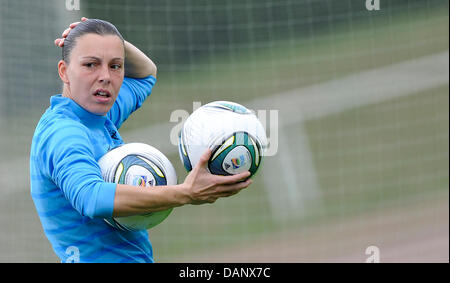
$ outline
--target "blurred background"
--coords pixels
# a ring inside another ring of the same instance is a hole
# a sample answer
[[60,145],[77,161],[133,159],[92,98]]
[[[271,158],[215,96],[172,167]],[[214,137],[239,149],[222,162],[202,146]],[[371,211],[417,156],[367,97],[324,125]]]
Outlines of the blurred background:
[[[176,168],[180,182],[187,175],[179,159],[176,146],[169,141],[170,132],[180,121],[169,120],[176,109],[192,112],[194,102],[206,103],[217,100],[234,101],[267,114],[264,122],[276,154],[266,157],[253,185],[232,198],[222,199],[211,205],[178,207],[163,223],[149,231],[156,262],[364,262],[378,255],[381,262],[449,262],[449,2],[444,0],[380,0],[378,10],[375,1],[355,0],[154,0],[150,1],[36,0],[0,0],[0,257],[0,262],[59,262],[43,232],[29,192],[29,150],[35,126],[48,105],[50,95],[62,92],[57,70],[62,51],[52,43],[69,24],[83,17],[105,19],[116,25],[124,37],[150,56],[158,67],[158,81],[145,105],[130,117],[120,130],[125,142],[143,142],[155,146],[168,156]],[[375,9],[367,9],[366,2],[370,2]]]

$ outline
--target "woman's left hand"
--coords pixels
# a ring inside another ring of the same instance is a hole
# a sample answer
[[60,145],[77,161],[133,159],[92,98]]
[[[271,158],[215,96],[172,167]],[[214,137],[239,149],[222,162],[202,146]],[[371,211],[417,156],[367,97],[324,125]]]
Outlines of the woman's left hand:
[[[68,27],[62,34],[62,38],[56,38],[54,42],[55,46],[62,47],[64,46],[64,41],[65,39],[73,28],[74,28],[81,22],[74,22],[69,25],[69,29]],[[86,21],[87,19],[86,17],[82,17],[81,20],[82,21]]]

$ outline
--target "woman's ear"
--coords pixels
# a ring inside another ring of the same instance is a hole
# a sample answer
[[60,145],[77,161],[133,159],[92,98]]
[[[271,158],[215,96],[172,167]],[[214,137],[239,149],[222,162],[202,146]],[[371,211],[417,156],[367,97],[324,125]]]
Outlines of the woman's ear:
[[64,83],[65,84],[69,84],[69,82],[67,74],[68,65],[64,60],[60,60],[58,63],[58,72],[61,79]]

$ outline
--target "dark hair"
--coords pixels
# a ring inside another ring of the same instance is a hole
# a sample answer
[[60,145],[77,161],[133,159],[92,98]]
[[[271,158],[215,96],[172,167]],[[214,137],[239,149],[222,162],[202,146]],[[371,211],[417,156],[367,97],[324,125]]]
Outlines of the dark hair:
[[74,29],[70,31],[70,32],[64,41],[64,45],[62,48],[62,58],[66,63],[70,63],[69,62],[70,55],[72,51],[76,44],[76,40],[83,35],[92,33],[100,35],[117,35],[124,43],[124,39],[116,27],[112,24],[106,21],[97,19],[88,19],[88,20],[80,22]]

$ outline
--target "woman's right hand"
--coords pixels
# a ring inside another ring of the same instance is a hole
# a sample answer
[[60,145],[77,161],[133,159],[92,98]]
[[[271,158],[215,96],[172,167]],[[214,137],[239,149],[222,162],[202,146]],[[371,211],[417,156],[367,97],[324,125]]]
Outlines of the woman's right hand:
[[250,176],[250,172],[247,171],[236,175],[226,176],[212,175],[207,169],[208,161],[211,155],[211,150],[207,149],[200,158],[199,162],[188,175],[183,184],[190,198],[192,204],[214,203],[219,197],[228,197],[236,194],[243,189],[248,187],[252,182],[252,179],[245,180]]

